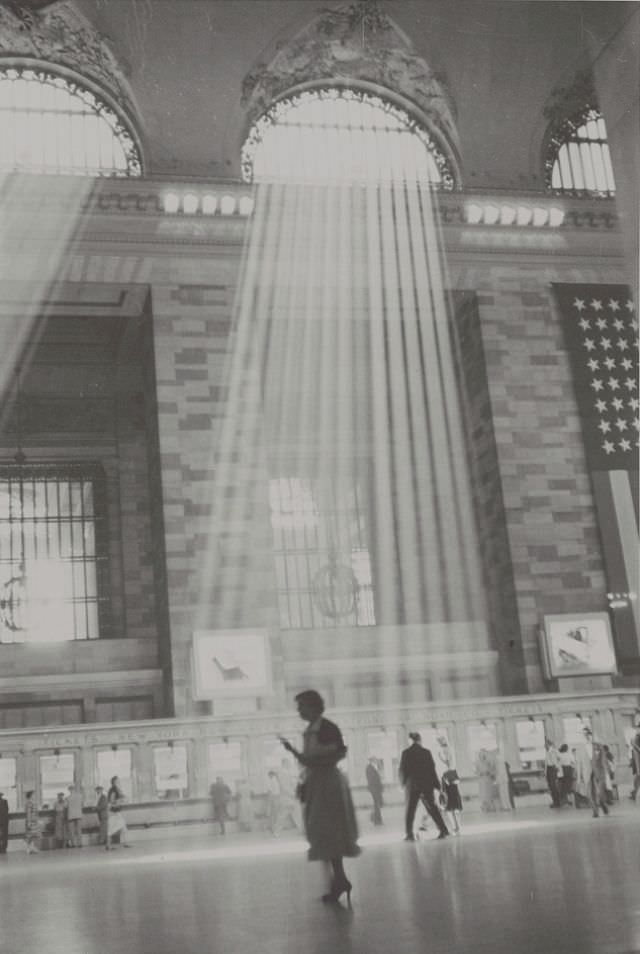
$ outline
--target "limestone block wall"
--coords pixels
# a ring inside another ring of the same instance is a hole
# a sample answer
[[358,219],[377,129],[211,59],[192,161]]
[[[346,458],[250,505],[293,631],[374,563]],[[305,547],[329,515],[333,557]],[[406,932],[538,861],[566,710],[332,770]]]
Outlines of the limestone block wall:
[[502,691],[512,693],[527,691],[514,579],[514,573],[508,537],[503,493],[489,391],[488,374],[477,301],[475,292],[457,292],[454,298],[454,335],[457,341],[456,354],[461,385],[463,418],[466,427],[471,476],[473,483],[474,504],[485,583],[491,644],[498,652]]
[[606,610],[606,585],[594,506],[568,358],[552,299],[550,282],[625,282],[624,272],[614,265],[566,267],[541,263],[485,261],[484,267],[456,267],[454,280],[457,286],[476,289],[511,560],[513,565],[518,614],[529,692],[540,691],[544,686],[538,646],[538,630],[545,614]]

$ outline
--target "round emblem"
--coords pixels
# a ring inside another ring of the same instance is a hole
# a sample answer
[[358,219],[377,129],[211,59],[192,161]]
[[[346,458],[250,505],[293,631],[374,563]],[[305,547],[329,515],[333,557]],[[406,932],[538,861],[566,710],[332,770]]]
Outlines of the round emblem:
[[343,564],[339,564],[335,558],[330,558],[330,562],[318,570],[313,579],[312,588],[314,602],[321,613],[325,616],[336,619],[347,616],[354,611],[356,604],[356,598],[359,588],[359,584],[351,567]]

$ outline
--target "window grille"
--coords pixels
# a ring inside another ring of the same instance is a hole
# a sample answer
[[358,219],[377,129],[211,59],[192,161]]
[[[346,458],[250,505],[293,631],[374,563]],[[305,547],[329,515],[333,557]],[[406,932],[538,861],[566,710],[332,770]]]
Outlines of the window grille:
[[0,71],[0,169],[10,171],[97,176],[140,176],[142,171],[140,153],[130,130],[113,108],[79,82],[40,68],[2,67]]
[[451,164],[433,136],[404,109],[381,97],[358,90],[335,88],[309,90],[278,101],[258,119],[251,129],[242,150],[241,164],[244,181],[267,179],[291,182],[400,181],[427,181],[447,192],[456,186]]
[[576,117],[566,120],[551,137],[548,145],[545,169],[547,187],[554,192],[607,197],[615,195],[615,184],[608,143],[605,122],[598,110],[588,107]]
[[0,642],[56,642],[94,639],[107,634],[108,624],[107,585],[108,563],[104,516],[105,502],[104,476],[98,468],[56,467],[6,465],[0,467]]
[[339,626],[366,626],[375,624],[371,565],[364,513],[364,503],[359,486],[355,486],[349,490],[321,487],[319,481],[296,477],[281,477],[270,480],[270,506],[281,626],[286,629],[335,628]]

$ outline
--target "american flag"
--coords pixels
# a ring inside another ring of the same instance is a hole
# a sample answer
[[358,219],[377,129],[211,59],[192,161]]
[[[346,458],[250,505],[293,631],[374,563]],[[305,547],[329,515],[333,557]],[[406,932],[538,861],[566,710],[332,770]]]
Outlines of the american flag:
[[571,364],[585,447],[596,504],[609,590],[617,599],[610,598],[610,603],[616,606],[614,617],[618,658],[624,670],[633,671],[640,669],[640,642],[638,612],[638,469],[640,438],[640,418],[638,384],[639,363],[638,322],[634,303],[628,287],[619,285],[588,285],[554,284],[553,288],[560,314]]

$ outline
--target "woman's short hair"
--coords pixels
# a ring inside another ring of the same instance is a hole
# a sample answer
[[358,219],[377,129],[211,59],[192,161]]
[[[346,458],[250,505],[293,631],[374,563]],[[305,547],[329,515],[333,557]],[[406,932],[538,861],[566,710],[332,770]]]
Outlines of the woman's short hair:
[[419,742],[421,741],[421,737],[420,733],[416,732],[410,732],[408,735],[410,739],[414,742]]
[[301,703],[307,705],[320,713],[324,712],[325,706],[323,698],[316,690],[309,689],[298,693],[295,697],[295,702],[299,704]]

